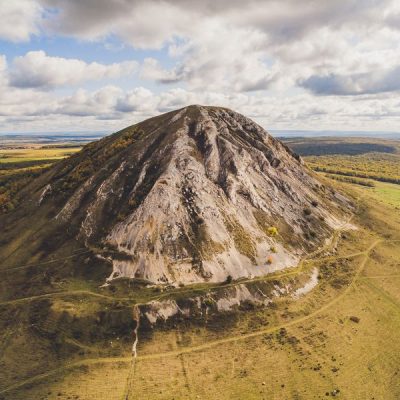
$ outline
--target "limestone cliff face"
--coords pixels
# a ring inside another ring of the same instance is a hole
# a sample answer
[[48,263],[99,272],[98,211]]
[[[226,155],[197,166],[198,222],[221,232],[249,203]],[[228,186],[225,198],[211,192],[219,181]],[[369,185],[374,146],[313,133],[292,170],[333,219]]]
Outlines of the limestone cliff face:
[[[317,247],[332,235],[333,229],[341,223],[346,200],[317,181],[303,164],[302,160],[250,119],[228,109],[202,106],[190,106],[183,109],[145,121],[87,146],[77,155],[61,163],[37,191],[38,208],[52,202],[59,207],[55,219],[59,224],[77,227],[76,237],[112,264],[113,272],[109,278],[128,277],[175,284],[205,281],[224,281],[229,275],[235,278],[262,275],[275,270],[296,265],[303,254]],[[276,227],[279,233],[275,236],[272,227]]]

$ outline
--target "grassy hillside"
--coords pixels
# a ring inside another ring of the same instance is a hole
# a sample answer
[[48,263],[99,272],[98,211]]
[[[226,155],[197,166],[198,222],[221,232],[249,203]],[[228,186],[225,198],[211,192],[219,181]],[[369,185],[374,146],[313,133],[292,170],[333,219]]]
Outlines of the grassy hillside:
[[265,307],[249,303],[218,315],[204,314],[195,318],[180,318],[161,323],[153,330],[144,325],[139,328],[138,356],[134,359],[131,354],[133,321],[132,316],[136,304],[151,301],[213,295],[244,283],[235,281],[220,285],[203,284],[163,291],[156,287],[147,288],[139,282],[120,281],[107,288],[100,288],[94,279],[72,276],[55,279],[54,271],[62,270],[65,263],[74,260],[77,269],[88,262],[87,254],[70,253],[67,244],[60,258],[31,265],[1,265],[2,279],[0,286],[0,399],[14,400],[37,399],[123,400],[132,399],[294,399],[302,400],[327,398],[393,400],[400,398],[400,342],[396,340],[400,327],[400,185],[376,182],[374,188],[332,180],[320,174],[321,179],[352,198],[357,207],[350,223],[358,227],[349,231],[345,225],[337,230],[331,243],[302,260],[298,267],[245,282],[265,293],[270,288],[305,282],[313,270],[318,269],[318,285],[308,293],[296,299],[282,295]]

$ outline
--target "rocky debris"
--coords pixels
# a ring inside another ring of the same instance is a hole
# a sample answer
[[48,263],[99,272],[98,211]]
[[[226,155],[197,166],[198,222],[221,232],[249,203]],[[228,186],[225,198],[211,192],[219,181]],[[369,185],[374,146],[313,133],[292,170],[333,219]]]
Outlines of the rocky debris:
[[183,314],[185,313],[177,304],[174,300],[167,300],[162,302],[154,301],[150,302],[146,307],[146,311],[144,313],[148,320],[151,324],[155,324],[160,318],[164,321],[168,320],[170,317],[174,316],[180,312]]
[[[212,291],[200,296],[198,295],[193,297],[189,295],[186,299],[176,300],[169,299],[157,301],[152,301],[146,304],[140,306],[142,314],[152,326],[158,323],[176,319],[192,317],[196,316],[205,317],[210,314],[229,313],[239,310],[253,309],[259,307],[264,307],[273,306],[274,299],[286,297],[293,298],[299,289],[303,288],[300,277],[296,277],[291,280],[291,284],[279,285],[278,282],[272,284],[267,281],[263,282],[233,283],[228,286],[215,287]],[[291,337],[286,339],[290,343],[297,343],[297,338]],[[281,328],[280,336],[286,336],[286,330]]]
[[309,281],[306,282],[303,287],[299,288],[293,293],[293,297],[297,299],[301,296],[306,294],[312,290],[318,283],[318,269],[314,268],[310,277]]
[[218,311],[227,311],[231,310],[234,306],[238,306],[246,302],[252,302],[258,305],[268,305],[271,301],[268,297],[260,296],[259,292],[254,293],[254,294],[250,292],[246,285],[242,284],[234,287],[234,292],[220,298],[216,302]]

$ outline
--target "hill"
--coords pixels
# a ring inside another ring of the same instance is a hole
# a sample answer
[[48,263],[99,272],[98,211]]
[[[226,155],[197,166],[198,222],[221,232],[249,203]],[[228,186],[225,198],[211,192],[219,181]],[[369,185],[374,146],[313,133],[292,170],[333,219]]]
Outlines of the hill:
[[[206,399],[263,398],[289,399],[352,398],[398,399],[400,394],[398,354],[400,350],[396,335],[400,328],[399,309],[399,202],[397,186],[375,181],[376,187],[336,181],[308,170],[301,160],[260,130],[259,141],[282,162],[274,167],[268,162],[265,166],[265,179],[274,176],[274,182],[293,182],[294,171],[307,177],[303,188],[295,190],[304,195],[311,180],[324,188],[313,192],[320,203],[308,207],[312,213],[296,206],[277,188],[277,195],[312,226],[314,216],[330,209],[341,222],[335,229],[322,222],[317,224],[318,234],[327,239],[299,234],[291,244],[291,234],[284,229],[287,216],[283,210],[264,226],[267,234],[259,239],[271,244],[271,255],[276,257],[272,246],[281,245],[288,253],[298,251],[298,265],[276,271],[277,261],[258,267],[261,275],[236,278],[228,277],[223,283],[201,275],[198,282],[174,286],[161,280],[156,283],[137,278],[114,277],[105,287],[103,282],[112,274],[115,260],[130,261],[106,242],[114,224],[122,224],[145,205],[152,191],[160,185],[169,193],[183,194],[166,183],[156,182],[139,203],[115,220],[113,210],[122,212],[124,202],[108,202],[103,209],[105,232],[86,236],[82,224],[91,205],[95,205],[99,188],[132,153],[139,171],[143,170],[137,151],[153,143],[149,120],[86,147],[83,151],[53,165],[46,171],[27,179],[24,189],[12,198],[17,208],[0,217],[2,229],[0,252],[0,399],[13,400],[39,399],[56,400],[115,400],[139,398],[170,399],[202,398]],[[239,121],[245,119],[229,110],[200,107],[191,107],[153,119],[169,133],[173,144],[177,139],[167,122],[178,115],[187,113],[183,123],[203,110],[214,120],[216,113],[225,124],[230,116]],[[68,219],[56,217],[91,178],[93,185]],[[240,214],[241,210],[222,187],[214,202]],[[148,132],[137,145],[132,137],[125,143],[124,134],[139,127]],[[255,162],[242,173],[250,179],[262,179]],[[254,147],[245,141],[240,155],[244,160]],[[236,142],[236,129],[229,128],[227,141]],[[269,186],[258,183],[256,189],[264,197]],[[257,215],[250,198],[240,202]],[[171,147],[160,145],[156,149],[170,155]],[[241,175],[230,172],[231,179],[237,186]],[[234,235],[226,245],[237,247]],[[94,165],[85,172],[85,160]],[[196,153],[195,160],[205,160],[205,156]],[[110,189],[110,199],[115,195],[116,185]],[[242,221],[243,231],[253,220],[248,221]],[[184,168],[176,173],[176,178],[188,171]],[[324,156],[319,162],[332,161],[330,156]],[[169,200],[164,196],[159,199],[161,206]],[[159,159],[169,166],[172,158]],[[258,243],[251,230],[246,233]],[[43,192],[47,185],[53,186],[51,191]],[[187,207],[183,195],[180,207]],[[285,170],[286,159],[292,169]],[[220,184],[207,180],[209,186]],[[148,160],[157,159],[153,152]],[[127,179],[127,186],[136,184]]]
[[87,251],[86,271],[76,271],[75,262],[64,264],[64,273],[81,273],[96,279],[135,278],[154,283],[185,284],[205,281],[222,282],[229,276],[235,279],[260,275],[297,264],[302,255],[322,245],[342,223],[349,205],[343,196],[319,182],[296,155],[251,120],[230,110],[214,107],[191,106],[150,119],[86,146],[80,151],[59,163],[24,188],[18,195],[20,202],[16,212],[4,217],[6,227],[0,256],[11,266],[66,256],[64,252]]

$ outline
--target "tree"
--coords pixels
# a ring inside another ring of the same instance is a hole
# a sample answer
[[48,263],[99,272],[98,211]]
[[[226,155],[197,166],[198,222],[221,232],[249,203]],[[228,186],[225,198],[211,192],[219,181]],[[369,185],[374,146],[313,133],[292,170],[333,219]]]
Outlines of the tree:
[[232,282],[233,279],[231,275],[228,275],[225,282],[227,284],[233,283]]

